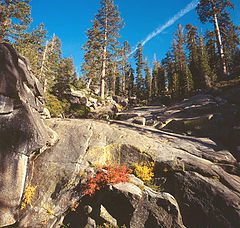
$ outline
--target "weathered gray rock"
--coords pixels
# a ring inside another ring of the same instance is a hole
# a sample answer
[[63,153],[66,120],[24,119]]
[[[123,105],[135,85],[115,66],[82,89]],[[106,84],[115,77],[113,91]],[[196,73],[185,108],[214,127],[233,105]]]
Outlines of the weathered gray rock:
[[125,112],[127,113],[117,113],[116,115],[116,119],[119,120],[126,120],[136,117],[137,117],[141,114],[135,113],[129,113]]
[[98,100],[95,98],[89,97],[89,101],[94,104],[97,104]]
[[133,118],[132,124],[133,123],[134,123],[145,126],[146,124],[146,118],[142,117],[137,117]]
[[[216,227],[237,227],[240,223],[240,211],[239,207],[240,199],[240,187],[239,168],[233,156],[228,152],[209,139],[191,137],[159,131],[146,127],[139,127],[129,124],[119,123],[115,124],[90,120],[58,120],[52,119],[45,122],[58,133],[60,140],[55,146],[44,153],[35,161],[32,185],[38,186],[31,209],[24,211],[19,224],[20,227],[38,227],[41,222],[39,218],[45,216],[49,218],[47,227],[55,227],[59,222],[63,214],[68,214],[68,207],[81,198],[78,188],[80,182],[79,173],[87,168],[91,164],[104,165],[107,160],[127,165],[146,160],[155,161],[155,172],[156,180],[160,186],[177,200],[183,220],[183,224],[187,227]],[[170,219],[166,206],[161,209],[166,214],[170,223],[179,220],[176,212],[174,219]],[[54,215],[50,215],[44,208],[50,204]],[[117,219],[112,211],[103,205],[113,218]],[[74,214],[76,220],[76,224],[81,224],[78,216]],[[157,218],[158,224],[161,219],[150,215],[151,221]],[[135,218],[144,222],[136,212]],[[175,206],[170,206],[172,211],[177,211]],[[141,194],[135,191],[135,195],[139,198]],[[153,200],[151,204],[158,201]],[[176,225],[171,227],[180,227]]]
[[36,78],[30,72],[27,61],[22,57],[18,55],[14,49],[9,44],[0,44],[0,114],[0,162],[1,166],[0,173],[0,227],[15,223],[18,216],[17,208],[19,207],[29,173],[29,164],[33,155],[42,151],[51,141],[49,130],[43,123],[39,114],[43,109],[44,94],[40,84]]
[[41,117],[44,119],[50,119],[51,117],[50,111],[45,107],[44,108],[42,114],[41,112]]
[[128,104],[128,99],[126,98],[114,95],[113,97],[112,95],[113,100],[117,103],[124,107],[126,107]]
[[[96,196],[88,201],[93,209],[87,216],[91,219],[97,222],[110,224],[117,227],[122,227],[122,226],[134,228],[145,227],[175,227],[182,228],[184,227],[178,205],[174,197],[167,193],[158,193],[147,187],[142,186],[143,190],[133,183],[125,182],[126,183],[121,182],[110,187],[96,194]],[[85,216],[79,213],[78,217],[83,217]],[[65,218],[69,219],[70,217]]]
[[[127,122],[133,122],[134,120],[133,116],[136,115],[146,118],[146,125],[151,126],[156,129],[160,129],[165,131],[178,133],[184,135],[191,135],[199,137],[205,137],[210,138],[215,141],[221,142],[234,156],[240,162],[240,143],[239,139],[240,135],[240,105],[237,98],[240,96],[240,89],[238,88],[229,89],[216,95],[199,94],[184,100],[184,101],[174,104],[168,107],[160,106],[149,106],[127,110],[117,114],[116,117],[119,120],[123,120]],[[134,121],[141,125],[143,123]]]
[[2,95],[0,95],[0,114],[8,114],[12,112],[13,112],[14,104],[13,99],[8,97],[6,97]]
[[[140,227],[184,227],[178,205],[174,197],[167,193],[158,193],[147,187],[144,187],[143,193],[138,187],[131,183],[121,183],[113,186],[112,195],[111,197],[111,192],[107,198],[108,202],[104,203],[112,206],[111,201],[115,200],[121,204],[121,202],[125,197],[128,203],[129,201],[132,208],[132,214],[130,217],[126,215],[125,216],[115,209],[115,213],[122,214],[118,216],[127,219],[118,225],[127,225],[127,227],[137,228]],[[126,209],[126,213],[129,211]]]
[[86,97],[86,95],[83,91],[79,91],[78,89],[78,91],[71,89],[71,95],[75,97],[81,98]]
[[[118,121],[72,120],[50,119],[42,122],[39,114],[43,109],[42,105],[44,97],[39,82],[30,74],[27,62],[24,58],[18,55],[12,47],[6,44],[0,44],[0,51],[0,155],[1,168],[0,173],[0,227],[16,223],[16,227],[59,227],[60,223],[65,222],[70,218],[72,227],[94,227],[108,219],[106,213],[110,218],[110,223],[132,227],[204,227],[236,228],[240,226],[240,166],[230,152],[210,139],[183,135],[154,129],[155,125],[149,127]],[[168,108],[164,107],[158,109],[154,107],[138,108],[140,116],[161,123],[161,129],[166,129],[173,120],[194,121],[201,116],[206,122],[215,120],[218,124],[222,117],[216,111],[227,114],[227,119],[232,117],[239,121],[237,101],[231,93],[216,99],[212,96],[197,96]],[[142,182],[133,178],[130,183],[121,183],[106,188],[99,192],[92,198],[83,195],[81,188],[87,176],[86,170],[94,171],[94,167],[103,165],[108,161],[114,164],[123,164],[130,166],[134,163],[145,161],[155,161],[155,183],[165,191],[159,194],[146,187],[142,188]],[[19,210],[24,190],[27,183],[36,188],[29,204],[23,210]],[[105,215],[101,214],[101,204],[105,209]],[[220,112],[223,108],[229,107],[228,112]],[[238,124],[232,126],[238,133]],[[229,105],[229,100],[236,103]],[[238,93],[237,89],[234,94]]]

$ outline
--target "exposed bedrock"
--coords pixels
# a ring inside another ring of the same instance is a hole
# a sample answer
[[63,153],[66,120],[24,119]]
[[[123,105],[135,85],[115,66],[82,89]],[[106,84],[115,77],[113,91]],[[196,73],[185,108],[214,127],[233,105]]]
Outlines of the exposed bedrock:
[[[132,228],[151,227],[181,228],[185,227],[200,228],[233,228],[240,227],[240,167],[235,157],[221,145],[208,138],[195,136],[199,129],[198,126],[215,118],[209,111],[212,107],[224,105],[224,100],[219,100],[212,105],[212,97],[197,97],[193,99],[202,100],[202,107],[198,113],[198,105],[189,100],[186,107],[182,102],[173,108],[159,107],[159,111],[151,110],[151,115],[155,115],[153,121],[138,119],[142,125],[118,121],[107,121],[67,119],[55,119],[41,120],[40,115],[43,109],[44,97],[39,81],[30,73],[27,61],[23,57],[19,56],[13,48],[7,44],[0,44],[0,175],[0,227],[43,227],[54,228],[70,222],[70,227],[93,227],[106,221],[111,224],[120,226],[125,225]],[[130,166],[135,163],[143,161],[155,162],[154,174],[155,182],[163,191],[156,192],[145,186],[142,181],[133,176],[130,182],[107,186],[104,190],[89,198],[82,193],[81,188],[87,177],[86,171],[104,165],[107,161],[113,164]],[[168,121],[174,118],[178,122],[185,118],[184,125],[193,126],[192,130],[194,134],[184,135],[179,129],[178,134],[173,132],[174,128],[169,125],[169,132],[160,130],[168,126]],[[27,186],[31,186],[35,189],[30,201],[24,208],[20,209]],[[236,106],[230,105],[234,117],[238,111]],[[170,114],[169,118],[164,119],[163,113]],[[180,116],[189,112],[190,117]],[[202,109],[205,103],[207,112]],[[158,127],[153,124],[157,120]],[[202,117],[195,121],[196,116]],[[140,113],[138,117],[144,117]]]
[[[116,163],[129,165],[142,161],[155,161],[155,177],[164,192],[170,193],[177,201],[183,220],[183,224],[187,227],[238,227],[240,223],[240,181],[238,164],[233,156],[228,152],[209,139],[186,136],[138,127],[123,126],[90,120],[62,120],[52,119],[45,122],[58,133],[60,140],[56,145],[40,155],[35,164],[32,184],[38,188],[32,208],[26,212],[20,224],[24,227],[29,227],[32,223],[36,228],[39,224],[39,216],[48,216],[45,205],[51,205],[51,210],[54,214],[48,220],[49,224],[58,224],[69,211],[70,206],[81,198],[81,194],[77,189],[81,182],[80,173],[92,164],[98,165],[103,164],[108,160]],[[114,211],[108,211],[114,218]],[[131,214],[129,221],[134,218]],[[116,205],[117,208],[122,206]]]
[[11,224],[15,222],[18,216],[16,212],[21,200],[25,187],[28,174],[29,162],[31,155],[42,152],[39,151],[51,142],[50,134],[53,136],[50,129],[48,130],[43,123],[39,113],[43,108],[43,101],[44,97],[41,86],[37,79],[31,74],[27,61],[23,57],[18,55],[14,49],[9,45],[4,43],[0,45],[0,165],[0,226],[3,226]]

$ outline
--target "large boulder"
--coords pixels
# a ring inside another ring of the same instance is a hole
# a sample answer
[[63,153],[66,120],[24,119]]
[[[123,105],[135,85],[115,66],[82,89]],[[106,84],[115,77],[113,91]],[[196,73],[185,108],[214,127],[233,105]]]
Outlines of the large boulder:
[[[82,204],[77,210],[77,212],[70,212],[65,218],[63,222],[66,224],[70,223],[72,227],[91,227],[92,224],[108,224],[117,227],[130,227],[134,228],[145,227],[149,228],[156,227],[169,227],[184,228],[179,208],[177,203],[174,197],[167,193],[159,193],[154,191],[148,187],[144,186],[143,184],[139,185],[140,180],[136,180],[136,178],[130,178],[131,183],[128,182],[116,184],[97,193],[94,197],[86,199],[82,198],[81,200]],[[84,210],[85,207],[89,210]]]
[[113,97],[112,95],[113,100],[120,105],[124,107],[126,107],[128,104],[128,98],[118,96],[114,95]]
[[16,221],[17,216],[16,209],[19,205],[26,185],[29,168],[30,159],[33,155],[41,152],[47,144],[51,144],[50,131],[45,126],[41,120],[39,112],[43,111],[44,94],[41,86],[39,82],[31,73],[25,58],[18,55],[14,49],[9,45],[5,43],[0,44],[0,162],[1,166],[0,173],[0,227],[12,224]]
[[[93,120],[66,120],[52,119],[45,122],[58,133],[60,140],[55,146],[39,156],[35,163],[35,167],[33,171],[32,185],[37,187],[31,208],[26,209],[23,213],[19,224],[20,227],[40,227],[44,217],[47,218],[48,227],[55,227],[62,222],[65,215],[69,213],[69,208],[81,198],[80,188],[81,182],[80,174],[90,166],[100,166],[108,162],[130,165],[142,161],[154,161],[156,182],[166,193],[170,193],[177,200],[183,220],[183,224],[187,227],[238,227],[240,223],[240,211],[239,207],[240,199],[240,188],[239,167],[233,156],[221,146],[206,138],[197,138],[159,131],[146,127],[142,127],[125,123],[101,122]],[[146,201],[139,200],[139,205],[149,205]],[[178,215],[174,214],[171,221],[177,221]],[[153,218],[149,215],[152,219],[159,222],[160,217]],[[133,219],[141,219],[138,217],[131,217],[129,221]],[[143,223],[147,221],[142,218]],[[49,214],[49,210],[54,214]],[[137,207],[133,210],[136,212]],[[165,216],[173,216],[169,214]],[[172,227],[180,227],[177,225]]]
[[178,133],[184,135],[190,135],[198,137],[205,137],[210,138],[215,141],[221,142],[234,156],[240,162],[240,144],[239,140],[240,134],[240,106],[237,98],[240,96],[240,88],[230,88],[221,93],[215,94],[199,94],[167,107],[163,106],[148,106],[124,111],[116,115],[116,119],[139,124],[142,125],[142,121],[137,121],[136,114],[140,117],[146,119],[146,125],[151,126],[155,129]]
[[[39,82],[30,72],[27,61],[16,53],[10,45],[0,44],[0,160],[1,164],[0,173],[0,228],[15,223],[12,227],[44,227],[52,228],[63,226],[73,211],[81,214],[76,214],[76,226],[72,222],[71,227],[95,227],[106,220],[112,225],[127,225],[127,227],[189,227],[210,227],[231,228],[240,226],[240,168],[239,164],[232,154],[221,145],[208,138],[191,136],[166,131],[171,130],[166,128],[173,119],[187,118],[194,125],[199,115],[204,123],[212,120],[208,114],[216,115],[215,111],[217,107],[231,107],[230,111],[235,115],[238,110],[233,104],[227,106],[223,98],[216,99],[211,96],[197,96],[179,103],[172,107],[161,107],[159,111],[155,107],[138,109],[140,116],[157,123],[149,127],[127,122],[86,120],[54,119],[42,120],[39,113],[43,110],[43,94]],[[86,170],[93,170],[107,163],[130,166],[144,161],[155,163],[154,170],[154,184],[161,188],[163,192],[158,193],[144,186],[142,182],[136,179],[129,182],[106,187],[90,199],[83,193],[82,188],[87,178]],[[158,124],[162,124],[159,129],[166,129],[164,131],[156,129]],[[232,117],[229,111],[227,117]]]

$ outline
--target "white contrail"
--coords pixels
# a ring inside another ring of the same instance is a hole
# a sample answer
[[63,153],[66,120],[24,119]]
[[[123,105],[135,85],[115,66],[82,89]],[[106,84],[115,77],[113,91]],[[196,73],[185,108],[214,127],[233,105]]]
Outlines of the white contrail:
[[[141,45],[143,46],[153,38],[162,32],[167,28],[174,24],[176,21],[192,10],[198,5],[199,1],[200,0],[193,0],[192,2],[188,4],[185,8],[181,10],[171,18],[163,25],[159,27],[156,29],[146,37],[146,39],[139,43],[143,44]],[[130,54],[131,56],[137,49],[137,45],[132,51]]]

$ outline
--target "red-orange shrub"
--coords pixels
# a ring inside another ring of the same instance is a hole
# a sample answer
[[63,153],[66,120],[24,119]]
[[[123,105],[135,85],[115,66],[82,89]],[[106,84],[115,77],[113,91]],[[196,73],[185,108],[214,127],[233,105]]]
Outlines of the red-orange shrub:
[[86,184],[84,184],[83,189],[83,194],[92,196],[95,192],[96,191],[101,189],[107,185],[111,184],[115,184],[128,181],[129,177],[129,175],[132,171],[125,166],[119,166],[121,167],[116,166],[113,166],[107,165],[103,168],[107,170],[106,171],[102,170],[98,170],[95,175],[93,175],[89,174],[88,177]]

